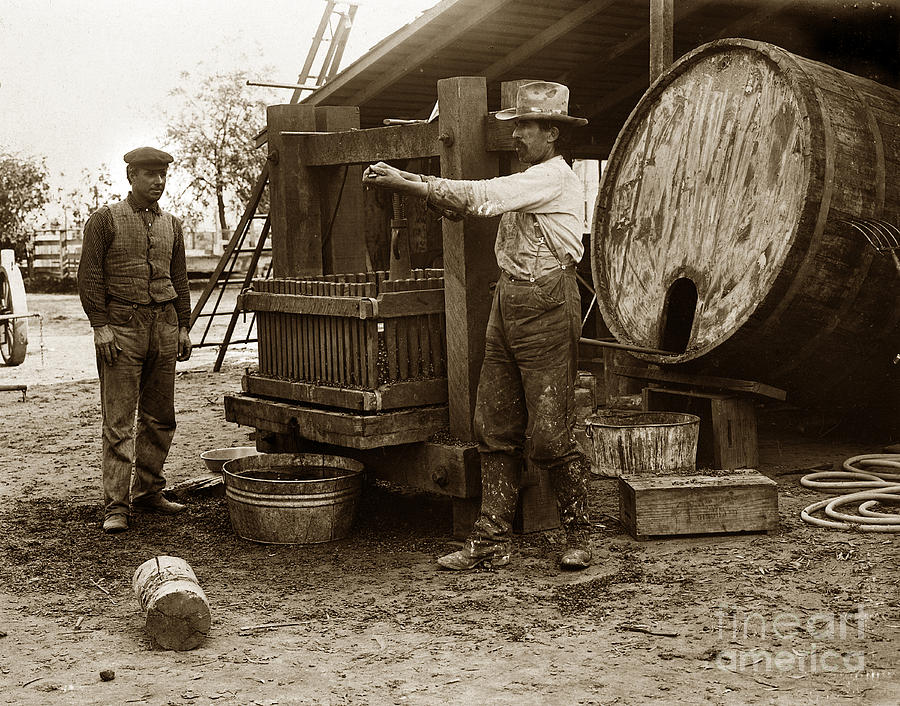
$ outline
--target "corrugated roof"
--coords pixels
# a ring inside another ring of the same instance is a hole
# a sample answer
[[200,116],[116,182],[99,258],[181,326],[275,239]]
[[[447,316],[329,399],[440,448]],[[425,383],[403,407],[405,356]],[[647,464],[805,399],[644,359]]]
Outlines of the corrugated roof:
[[[649,0],[445,0],[390,36],[302,102],[315,105],[359,105],[363,127],[379,126],[385,118],[428,118],[436,101],[436,80],[453,76],[485,76],[488,81],[490,109],[499,109],[499,82],[524,78],[561,81],[570,87],[570,113],[590,117],[590,139],[601,148],[609,148],[623,122],[649,84]],[[763,0],[714,1],[706,0],[674,0],[674,50],[677,57],[710,40],[738,36],[771,42],[799,54],[900,88],[900,29],[897,0],[885,2],[862,2]]]

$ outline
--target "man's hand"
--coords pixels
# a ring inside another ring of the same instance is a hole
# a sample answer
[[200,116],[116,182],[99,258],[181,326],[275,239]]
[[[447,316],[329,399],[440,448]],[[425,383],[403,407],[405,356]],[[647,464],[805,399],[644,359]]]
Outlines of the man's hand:
[[98,353],[107,365],[114,365],[121,348],[116,341],[115,334],[110,326],[104,325],[93,329],[95,347]]
[[419,175],[403,171],[383,162],[379,162],[368,167],[364,170],[362,181],[365,186],[371,186],[410,194],[423,197],[427,194],[427,186]]
[[192,346],[189,334],[189,329],[186,327],[179,327],[177,361],[187,361],[190,357],[192,350]]

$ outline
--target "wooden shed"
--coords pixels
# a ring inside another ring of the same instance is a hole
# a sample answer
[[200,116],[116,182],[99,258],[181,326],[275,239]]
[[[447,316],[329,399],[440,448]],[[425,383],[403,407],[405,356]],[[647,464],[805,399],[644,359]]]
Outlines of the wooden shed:
[[[496,265],[492,253],[496,219],[434,220],[412,202],[403,205],[361,188],[361,164],[389,160],[412,171],[466,179],[485,178],[521,169],[513,154],[510,125],[493,119],[492,112],[514,103],[517,86],[524,80],[544,79],[565,82],[571,89],[570,112],[591,118],[573,148],[573,158],[605,160],[646,89],[681,55],[713,39],[738,36],[762,40],[896,89],[898,85],[897,17],[891,5],[814,2],[703,2],[699,0],[553,0],[445,0],[390,37],[299,104],[270,106],[268,114],[268,169],[274,280],[258,282],[240,298],[245,309],[257,313],[260,326],[260,367],[244,376],[243,394],[226,396],[226,419],[257,428],[260,450],[292,451],[309,442],[344,448],[380,477],[453,497],[456,533],[465,535],[480,492],[478,456],[472,442],[472,416]],[[548,478],[541,476],[521,492],[523,530],[555,525]],[[395,227],[408,229],[412,270],[399,279],[385,271],[388,238]],[[429,120],[436,103],[441,107],[437,119]],[[385,120],[408,122],[385,127]]]

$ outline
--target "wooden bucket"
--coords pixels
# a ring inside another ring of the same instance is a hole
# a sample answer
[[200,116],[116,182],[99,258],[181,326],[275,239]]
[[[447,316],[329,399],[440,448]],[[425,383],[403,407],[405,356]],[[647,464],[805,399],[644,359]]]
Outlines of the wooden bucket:
[[319,454],[264,454],[227,461],[223,469],[226,500],[234,530],[242,538],[262,543],[281,544],[304,544],[328,542],[344,538],[350,531],[361,490],[363,465],[355,460],[339,456]]
[[700,418],[690,414],[670,412],[605,411],[593,415],[586,420],[586,429],[591,448],[592,472],[604,476],[692,474],[695,470]]
[[845,399],[884,397],[900,377],[890,364],[900,332],[900,300],[893,266],[850,224],[866,217],[900,225],[900,91],[792,54],[771,44],[741,39],[727,39],[706,44],[681,58],[648,89],[619,134],[600,185],[592,241],[592,264],[598,301],[605,323],[620,342],[675,352],[675,357],[639,354],[644,360],[662,364],[683,364],[697,372],[758,380],[787,389],[792,401],[836,402]]

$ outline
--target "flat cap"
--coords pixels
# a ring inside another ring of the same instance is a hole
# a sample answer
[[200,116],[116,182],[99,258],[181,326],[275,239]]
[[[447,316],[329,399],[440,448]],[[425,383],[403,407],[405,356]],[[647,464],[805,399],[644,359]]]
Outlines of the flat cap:
[[144,146],[130,151],[124,155],[124,161],[129,164],[144,166],[153,166],[164,167],[173,161],[173,157],[168,153],[152,147]]

